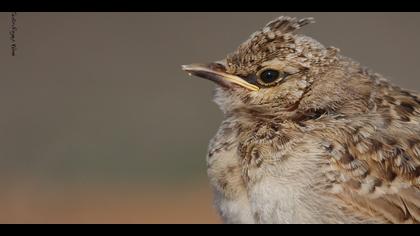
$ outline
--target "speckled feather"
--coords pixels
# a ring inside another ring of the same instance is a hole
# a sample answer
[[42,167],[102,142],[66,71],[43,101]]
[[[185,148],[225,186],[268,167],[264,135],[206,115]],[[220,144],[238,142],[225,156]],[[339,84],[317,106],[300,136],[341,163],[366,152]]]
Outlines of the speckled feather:
[[405,90],[391,84],[382,76],[363,67],[353,60],[341,55],[337,48],[324,46],[312,38],[295,33],[303,26],[313,22],[313,18],[299,19],[287,17],[280,17],[268,23],[262,30],[256,32],[233,53],[228,55],[225,61],[226,72],[246,78],[255,78],[263,67],[275,68],[288,72],[288,76],[273,86],[265,87],[250,79],[248,80],[262,88],[255,93],[239,87],[234,89],[216,88],[215,100],[225,114],[225,118],[218,132],[211,142],[207,159],[210,180],[215,190],[216,205],[225,222],[234,223],[420,223],[420,96],[417,92]]

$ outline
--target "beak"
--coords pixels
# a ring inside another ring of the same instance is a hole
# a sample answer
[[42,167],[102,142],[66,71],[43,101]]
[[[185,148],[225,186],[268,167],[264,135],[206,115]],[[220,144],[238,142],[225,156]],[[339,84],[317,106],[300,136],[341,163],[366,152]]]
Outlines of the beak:
[[210,80],[218,84],[226,87],[230,87],[234,84],[241,86],[252,91],[258,91],[259,87],[255,85],[249,83],[241,78],[241,77],[226,73],[225,68],[222,64],[216,63],[211,63],[209,64],[197,64],[183,65],[182,68],[184,71],[188,72],[189,75],[193,75]]

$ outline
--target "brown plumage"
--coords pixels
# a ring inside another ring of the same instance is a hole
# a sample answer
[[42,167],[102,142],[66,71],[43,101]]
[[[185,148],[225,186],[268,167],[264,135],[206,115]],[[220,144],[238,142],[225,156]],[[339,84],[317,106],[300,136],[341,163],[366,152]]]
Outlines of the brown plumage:
[[352,59],[342,56],[337,48],[324,46],[313,39],[295,32],[300,28],[314,21],[310,18],[300,20],[288,17],[279,17],[266,25],[262,30],[255,33],[234,52],[224,60],[206,65],[190,65],[183,68],[189,73],[215,81],[219,85],[216,89],[215,100],[225,114],[225,118],[218,132],[211,142],[207,159],[209,177],[215,192],[216,205],[225,222],[236,223],[420,223],[420,93],[399,88],[391,84],[382,76],[363,67]]

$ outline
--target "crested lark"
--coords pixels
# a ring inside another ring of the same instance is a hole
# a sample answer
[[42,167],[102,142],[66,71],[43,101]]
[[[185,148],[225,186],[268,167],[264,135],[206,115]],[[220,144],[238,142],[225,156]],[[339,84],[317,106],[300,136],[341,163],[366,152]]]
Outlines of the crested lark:
[[224,60],[208,64],[195,64],[182,66],[188,73],[211,80],[217,83],[214,101],[219,105],[225,116],[220,128],[210,144],[207,158],[209,178],[215,194],[215,204],[225,223],[420,223],[420,93],[400,88],[389,83],[382,76],[363,67],[355,61],[340,54],[337,48],[324,46],[310,37],[298,34],[296,30],[313,21],[312,18],[298,19],[287,17],[280,17],[268,23],[261,31],[256,32],[233,53]]

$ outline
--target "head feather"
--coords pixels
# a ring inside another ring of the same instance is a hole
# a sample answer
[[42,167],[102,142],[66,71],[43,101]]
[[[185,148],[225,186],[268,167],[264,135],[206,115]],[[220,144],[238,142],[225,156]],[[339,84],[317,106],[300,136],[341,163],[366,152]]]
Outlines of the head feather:
[[245,74],[256,69],[262,62],[275,58],[294,57],[298,57],[302,52],[313,51],[312,49],[320,49],[319,43],[306,37],[305,40],[297,41],[297,39],[304,37],[294,34],[295,31],[308,24],[314,23],[314,19],[310,17],[301,19],[285,16],[281,16],[266,24],[262,29],[252,34],[249,39],[240,45],[236,51],[227,57],[228,67],[229,65],[228,72],[234,73]]

